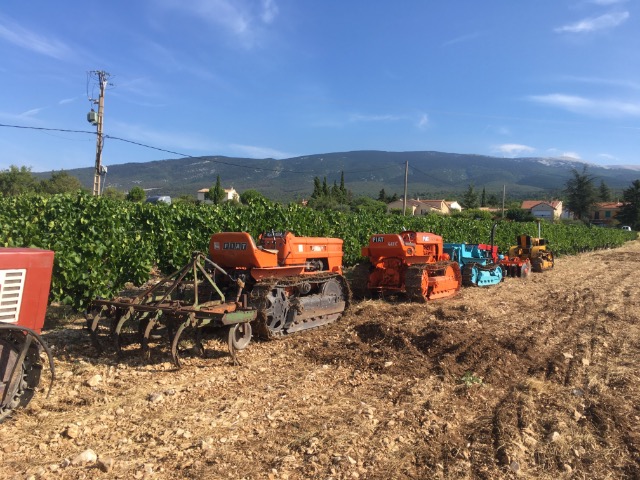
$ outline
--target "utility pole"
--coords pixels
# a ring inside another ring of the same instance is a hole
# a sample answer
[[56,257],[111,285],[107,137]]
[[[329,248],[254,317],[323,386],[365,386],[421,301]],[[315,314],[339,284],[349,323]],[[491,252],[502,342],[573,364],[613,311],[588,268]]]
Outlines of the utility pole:
[[91,74],[96,76],[100,87],[99,99],[90,99],[91,103],[99,105],[97,113],[92,109],[87,118],[89,122],[97,126],[95,169],[93,187],[93,195],[98,197],[101,193],[100,185],[103,172],[103,168],[101,164],[103,144],[104,143],[103,132],[104,97],[110,74],[104,71],[92,71]]
[[506,185],[503,185],[503,189],[502,206],[502,220],[504,220],[505,210],[505,203],[506,189]]
[[407,202],[407,194],[408,174],[408,161],[406,161],[405,164],[405,174],[404,187],[403,208],[403,216],[407,215],[406,214]]

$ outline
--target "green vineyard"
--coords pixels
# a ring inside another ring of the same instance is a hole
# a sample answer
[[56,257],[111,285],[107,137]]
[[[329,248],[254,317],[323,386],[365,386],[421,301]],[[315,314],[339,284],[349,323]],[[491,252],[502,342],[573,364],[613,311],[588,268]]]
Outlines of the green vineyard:
[[[296,204],[282,205],[260,200],[248,205],[197,205],[182,203],[170,205],[126,202],[79,193],[71,195],[6,197],[0,199],[0,247],[35,247],[54,250],[55,262],[51,290],[51,301],[61,302],[82,310],[93,298],[110,298],[128,282],[140,284],[147,280],[153,267],[167,274],[185,264],[194,250],[206,252],[210,236],[214,233],[225,231],[248,231],[255,237],[261,232],[271,230],[289,230],[300,236],[322,236],[343,238],[344,242],[344,263],[348,266],[360,261],[360,249],[374,233],[396,233],[404,230],[427,231],[440,235],[448,242],[488,243],[493,221],[438,216],[410,217],[369,213],[346,213],[331,211],[318,211]],[[634,232],[574,225],[542,223],[542,236],[548,240],[553,251],[558,255],[619,246],[637,236]],[[495,241],[501,252],[506,252],[520,233],[538,237],[538,223],[500,222],[498,226]]]

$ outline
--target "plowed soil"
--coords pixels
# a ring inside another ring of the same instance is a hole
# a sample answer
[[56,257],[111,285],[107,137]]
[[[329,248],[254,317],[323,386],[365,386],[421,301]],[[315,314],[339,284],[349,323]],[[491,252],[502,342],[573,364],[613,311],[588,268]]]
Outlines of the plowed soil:
[[[184,354],[182,370],[172,369],[167,351],[156,348],[148,365],[132,347],[119,361],[113,352],[97,356],[83,327],[84,320],[52,308],[43,337],[54,349],[58,378],[50,397],[39,391],[31,404],[0,427],[0,478],[10,478],[301,479],[305,478],[336,479],[485,479],[508,478],[539,479],[640,479],[640,287],[640,240],[615,249],[557,258],[555,269],[523,279],[508,279],[496,287],[463,289],[455,298],[424,304],[379,299],[353,303],[347,314],[334,324],[269,342],[254,341],[239,356],[241,366],[231,364],[223,339],[209,338],[205,358]],[[98,456],[83,462],[79,455],[89,449]]]

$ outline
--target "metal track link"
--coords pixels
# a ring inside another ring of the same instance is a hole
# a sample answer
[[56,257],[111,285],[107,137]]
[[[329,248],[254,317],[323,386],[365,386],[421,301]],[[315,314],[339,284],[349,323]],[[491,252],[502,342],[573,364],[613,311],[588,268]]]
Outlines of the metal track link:
[[428,272],[428,265],[423,264],[421,265],[416,265],[408,267],[405,274],[405,289],[407,297],[412,301],[424,303],[427,301],[426,292],[424,294],[422,289],[425,270]]
[[[254,330],[259,337],[266,340],[277,338],[298,331],[313,328],[336,321],[349,306],[351,295],[350,288],[343,276],[335,273],[325,272],[312,275],[305,275],[287,278],[272,278],[264,280],[254,286],[250,295],[250,304],[258,310],[257,318],[254,322]],[[323,313],[317,316],[307,317],[302,320],[296,320],[296,316],[302,313],[301,300],[323,294],[323,290],[333,279],[339,282],[345,305],[339,312]],[[307,296],[301,293],[309,284],[313,284],[320,293],[315,293]],[[295,309],[295,314],[289,311]],[[293,317],[293,321],[288,320]]]

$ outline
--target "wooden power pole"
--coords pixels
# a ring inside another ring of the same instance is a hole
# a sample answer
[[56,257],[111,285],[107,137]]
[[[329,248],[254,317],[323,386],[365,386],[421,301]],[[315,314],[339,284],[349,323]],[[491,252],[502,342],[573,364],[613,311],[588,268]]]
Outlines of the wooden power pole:
[[403,216],[407,215],[406,214],[407,202],[407,194],[408,174],[408,161],[406,161],[405,164],[405,171],[404,186],[403,207]]
[[99,99],[90,99],[93,103],[98,105],[98,109],[97,113],[92,109],[88,116],[88,121],[97,126],[96,150],[95,167],[93,187],[93,195],[98,197],[101,193],[100,185],[103,172],[103,168],[101,164],[103,144],[104,143],[103,134],[104,99],[106,88],[108,84],[109,73],[102,71],[93,71],[89,73],[97,76],[100,89]]

